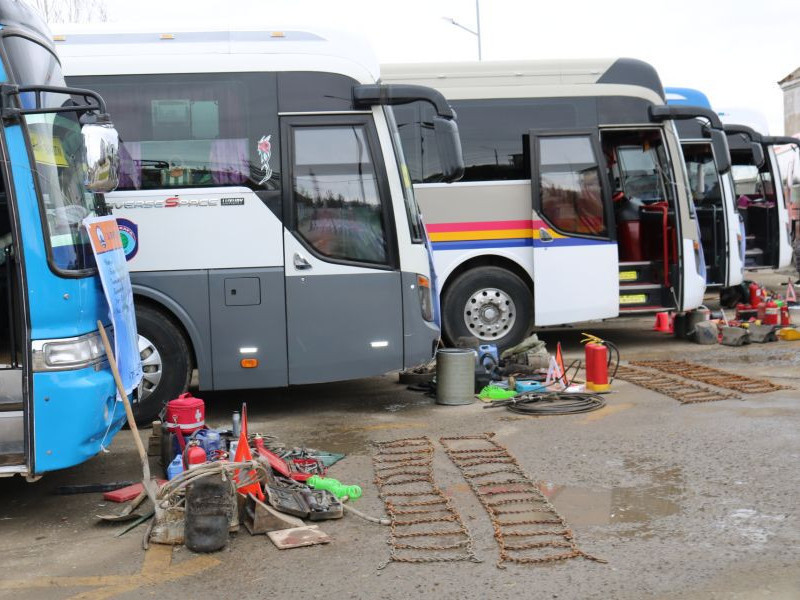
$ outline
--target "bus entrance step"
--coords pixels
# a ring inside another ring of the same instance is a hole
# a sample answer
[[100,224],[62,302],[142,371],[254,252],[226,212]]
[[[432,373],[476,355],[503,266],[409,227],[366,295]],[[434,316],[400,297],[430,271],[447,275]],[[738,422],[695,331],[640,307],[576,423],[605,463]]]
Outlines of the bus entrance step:
[[658,284],[646,283],[624,283],[620,282],[619,289],[619,300],[620,308],[651,306],[659,307],[663,305],[664,287]]
[[22,441],[17,442],[6,442],[0,443],[0,466],[10,466],[24,464],[25,462],[24,446]]
[[661,262],[647,261],[640,261],[636,262],[619,262],[619,279],[620,285],[648,283],[657,281],[658,274],[661,270],[660,266]]
[[620,314],[630,315],[631,314],[654,314],[660,312],[675,311],[675,306],[658,306],[654,305],[650,306],[643,306],[635,305],[623,306],[621,305],[619,310]]

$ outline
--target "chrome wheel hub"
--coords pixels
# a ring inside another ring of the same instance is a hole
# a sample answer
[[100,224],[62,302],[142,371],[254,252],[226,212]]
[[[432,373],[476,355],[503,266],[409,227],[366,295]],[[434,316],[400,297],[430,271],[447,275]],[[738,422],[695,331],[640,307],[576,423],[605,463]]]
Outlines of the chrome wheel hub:
[[141,394],[140,401],[144,399],[151,394],[155,390],[161,379],[163,367],[162,360],[158,351],[154,345],[146,338],[139,334],[138,341],[138,347],[142,364],[143,374],[143,378],[141,386]]
[[484,288],[477,291],[467,299],[464,309],[464,321],[471,334],[481,340],[495,340],[501,338],[509,332],[516,320],[516,309],[513,301],[509,295],[497,288]]

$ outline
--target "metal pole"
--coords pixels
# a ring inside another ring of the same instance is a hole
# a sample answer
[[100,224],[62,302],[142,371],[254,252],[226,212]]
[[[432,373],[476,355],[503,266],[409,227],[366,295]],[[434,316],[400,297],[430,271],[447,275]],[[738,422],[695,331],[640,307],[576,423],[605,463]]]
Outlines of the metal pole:
[[478,52],[478,58],[480,62],[482,59],[481,35],[480,14],[480,8],[479,6],[480,0],[476,0],[476,10],[477,30]]

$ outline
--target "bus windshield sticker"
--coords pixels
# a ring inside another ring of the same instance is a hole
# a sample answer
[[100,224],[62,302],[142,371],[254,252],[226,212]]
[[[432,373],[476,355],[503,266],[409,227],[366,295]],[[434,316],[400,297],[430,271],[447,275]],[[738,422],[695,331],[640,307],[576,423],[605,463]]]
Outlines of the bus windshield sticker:
[[271,135],[265,135],[267,136],[262,136],[258,142],[257,149],[261,162],[261,167],[264,172],[263,178],[259,181],[259,185],[262,185],[268,181],[272,176],[273,172],[269,164],[271,153]]
[[135,257],[138,251],[138,226],[133,222],[127,219],[122,218],[118,218],[117,223],[119,230],[122,243],[122,248],[125,254],[126,261],[129,261]]

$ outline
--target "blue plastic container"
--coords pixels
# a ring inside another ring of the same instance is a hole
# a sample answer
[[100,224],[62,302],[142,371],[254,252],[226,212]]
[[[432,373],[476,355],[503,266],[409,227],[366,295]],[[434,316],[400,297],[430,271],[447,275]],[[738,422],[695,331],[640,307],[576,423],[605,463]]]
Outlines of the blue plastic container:
[[198,441],[199,445],[204,449],[207,457],[211,458],[219,451],[224,450],[224,446],[221,437],[220,432],[212,429],[200,429],[192,435],[192,438]]
[[171,480],[178,475],[183,472],[183,460],[181,454],[178,454],[168,466],[166,470],[168,479]]
[[524,380],[518,380],[515,387],[516,391],[521,393],[532,392],[542,392],[547,390],[547,386],[544,385],[542,381]]

